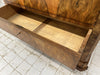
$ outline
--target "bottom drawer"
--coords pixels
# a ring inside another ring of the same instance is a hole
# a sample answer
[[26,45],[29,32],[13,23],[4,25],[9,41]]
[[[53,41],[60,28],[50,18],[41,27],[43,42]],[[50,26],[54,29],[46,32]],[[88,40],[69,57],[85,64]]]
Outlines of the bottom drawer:
[[[59,61],[65,65],[72,69],[75,69],[81,57],[83,51],[85,47],[89,37],[92,32],[92,30],[91,29],[87,30],[72,26],[68,24],[66,24],[49,19],[42,16],[31,13],[27,11],[13,6],[7,5],[1,8],[0,9],[0,27],[10,33],[14,35],[20,39],[31,45],[35,48],[40,50],[49,56]],[[9,13],[6,13],[7,12]]]

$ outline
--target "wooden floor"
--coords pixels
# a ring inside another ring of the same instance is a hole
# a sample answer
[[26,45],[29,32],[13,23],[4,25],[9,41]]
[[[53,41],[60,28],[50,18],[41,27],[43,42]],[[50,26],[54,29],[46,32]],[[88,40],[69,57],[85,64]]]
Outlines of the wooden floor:
[[[69,26],[65,25],[65,28],[64,25],[58,25],[61,23],[57,23],[52,21],[53,22],[50,22],[47,24],[37,32],[36,33],[46,38],[51,40],[64,46],[75,51],[76,52],[78,52],[79,51],[83,41],[85,37],[84,35],[85,35],[84,31],[83,31],[80,29],[74,29],[70,27],[69,29]],[[42,18],[38,16],[38,17],[33,15],[33,17],[31,14],[31,18],[29,17],[30,15],[26,14],[27,16],[20,14],[16,14],[7,19],[11,22],[17,24],[31,31],[33,31],[46,20],[46,18]],[[63,26],[63,28],[59,27],[62,26]],[[83,33],[83,35],[79,35],[81,34]],[[75,33],[76,32],[78,33]]]

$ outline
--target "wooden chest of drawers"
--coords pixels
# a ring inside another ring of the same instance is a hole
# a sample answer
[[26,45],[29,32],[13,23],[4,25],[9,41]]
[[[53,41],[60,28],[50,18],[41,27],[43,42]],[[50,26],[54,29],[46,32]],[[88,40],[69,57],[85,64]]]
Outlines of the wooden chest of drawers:
[[[96,45],[99,40],[100,30],[100,18],[99,16],[98,18],[99,10],[97,7],[96,11],[91,11],[91,14],[89,13],[87,12],[89,8],[89,5],[87,5],[87,11],[85,12],[84,13],[80,11],[80,15],[78,12],[76,15],[75,11],[73,11],[68,9],[69,12],[66,14],[66,18],[63,11],[62,14],[60,11],[65,9],[64,3],[60,4],[59,9],[59,13],[57,14],[56,8],[58,7],[53,5],[59,4],[56,2],[60,0],[54,0],[54,3],[52,3],[52,0],[51,0],[51,4],[48,5],[48,14],[46,6],[42,6],[44,5],[44,0],[29,0],[29,1],[33,1],[33,4],[29,5],[30,3],[28,4],[28,0],[26,0],[26,2],[24,5],[23,1],[25,0],[5,0],[6,3],[9,3],[0,9],[0,28],[1,28],[10,33],[14,35],[20,39],[31,45],[35,48],[40,50],[44,53],[53,58],[59,61],[70,68],[73,69],[77,68],[79,70],[83,70],[87,69],[87,67],[91,54],[93,51]],[[38,5],[35,5],[34,2],[38,3]],[[49,3],[49,0],[46,0],[47,3]],[[70,16],[73,12],[73,17]],[[65,0],[65,3],[67,3],[67,0]],[[43,5],[41,5],[41,2],[43,2]],[[79,11],[79,10],[77,7],[77,11]],[[52,9],[49,7],[52,6]],[[80,6],[79,6],[80,9],[82,7]],[[95,15],[91,15],[92,14],[94,14],[95,12]],[[62,15],[60,18],[59,15]],[[88,17],[88,20],[85,18]],[[64,8],[60,8],[61,6]],[[69,3],[70,4],[70,1],[68,1]],[[67,7],[66,10],[64,11],[67,11]],[[73,3],[74,0],[71,3]],[[81,3],[81,1],[78,2]],[[89,1],[85,2],[88,3],[88,2]],[[33,7],[34,9],[34,10],[32,9]],[[96,7],[95,5],[94,7]],[[70,12],[72,11],[72,13]],[[84,4],[84,1],[83,2]],[[39,14],[36,14],[37,13]]]

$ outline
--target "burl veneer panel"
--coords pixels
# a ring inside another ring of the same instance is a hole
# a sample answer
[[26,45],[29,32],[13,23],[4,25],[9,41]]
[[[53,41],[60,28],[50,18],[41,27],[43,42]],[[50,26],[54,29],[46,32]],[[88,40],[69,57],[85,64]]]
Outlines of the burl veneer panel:
[[56,19],[64,22],[76,24],[74,25],[82,27],[86,28],[90,28],[94,26],[96,22],[97,17],[99,13],[100,7],[100,0],[4,0],[6,3],[21,7],[25,9],[27,9],[33,12],[44,15],[48,17]]

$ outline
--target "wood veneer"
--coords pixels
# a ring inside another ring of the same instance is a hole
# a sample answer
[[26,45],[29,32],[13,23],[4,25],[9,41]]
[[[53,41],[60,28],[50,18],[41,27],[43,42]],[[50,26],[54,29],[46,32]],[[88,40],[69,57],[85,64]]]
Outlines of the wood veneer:
[[[54,21],[52,21],[47,24],[45,24],[45,26],[37,31],[37,32],[35,31],[37,34],[49,39],[55,41],[55,42],[60,44],[73,50],[77,52],[78,52],[81,46],[86,34],[86,31],[83,30],[79,28],[76,28],[74,31],[74,27],[69,26],[65,24]],[[13,23],[23,27],[31,31],[33,31],[39,26],[47,19],[43,17],[42,19],[40,16],[34,15],[32,14],[31,16],[30,14],[24,12],[21,14],[15,14],[9,18],[8,17],[8,21],[12,22]],[[32,17],[30,19],[29,15]],[[76,34],[74,33],[77,32]],[[23,14],[25,15],[22,15]]]
[[[7,5],[1,8],[0,9],[0,27],[5,30],[19,38],[27,43],[31,45],[35,48],[40,50],[49,56],[59,61],[72,69],[75,69],[80,59],[85,46],[88,39],[91,34],[91,29],[88,30],[80,28],[67,24],[53,20],[46,18],[42,16],[37,15],[22,9],[20,11],[20,8],[14,9],[16,7],[9,6],[11,5]],[[4,13],[6,9],[10,9],[7,11],[11,13]]]
[[24,41],[32,46],[35,46],[33,47],[42,51],[42,52],[55,59],[72,69],[78,68],[77,69],[82,71],[87,69],[89,60],[94,49],[97,43],[100,38],[100,16],[97,20],[97,21],[96,25],[92,28],[89,28],[85,29],[75,26],[71,25],[73,24],[63,23],[52,19],[46,18],[46,17],[34,14],[26,10],[22,9],[19,7],[13,6],[8,4],[1,8],[0,9],[0,28],[1,28],[10,33],[14,35],[20,39]]
[[6,3],[11,4],[15,6],[17,6],[22,7],[22,8],[30,11],[34,13],[40,14],[45,16],[51,18],[61,21],[68,23],[72,23],[72,25],[73,25],[85,28],[93,28],[96,23],[98,15],[99,15],[100,7],[100,0],[4,0]]

